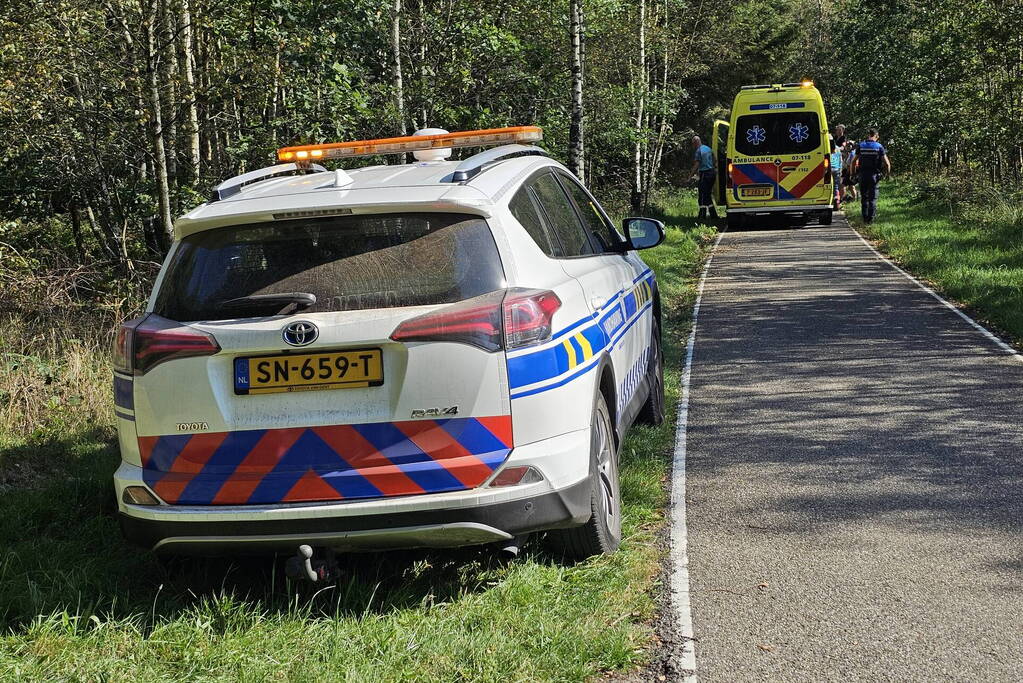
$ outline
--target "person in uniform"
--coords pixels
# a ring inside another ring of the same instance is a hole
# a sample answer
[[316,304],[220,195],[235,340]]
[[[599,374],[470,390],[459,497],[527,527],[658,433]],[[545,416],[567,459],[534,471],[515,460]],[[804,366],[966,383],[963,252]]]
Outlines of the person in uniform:
[[713,200],[713,189],[716,177],[714,157],[712,149],[708,146],[703,144],[699,136],[693,136],[692,141],[694,152],[693,162],[689,176],[690,180],[694,174],[699,173],[698,185],[699,219],[712,218],[718,218]]
[[869,224],[876,218],[876,207],[878,196],[878,184],[883,175],[891,174],[891,164],[885,148],[878,141],[878,130],[871,128],[868,132],[866,140],[860,143],[855,154],[853,165],[853,175],[858,174],[862,216],[864,223]]

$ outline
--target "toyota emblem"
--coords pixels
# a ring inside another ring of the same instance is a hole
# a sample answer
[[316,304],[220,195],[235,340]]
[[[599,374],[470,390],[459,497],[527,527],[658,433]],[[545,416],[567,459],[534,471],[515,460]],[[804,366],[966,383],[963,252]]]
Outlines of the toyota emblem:
[[294,346],[305,346],[315,341],[318,337],[318,329],[313,323],[306,321],[297,321],[286,326],[283,331],[283,340],[288,344]]

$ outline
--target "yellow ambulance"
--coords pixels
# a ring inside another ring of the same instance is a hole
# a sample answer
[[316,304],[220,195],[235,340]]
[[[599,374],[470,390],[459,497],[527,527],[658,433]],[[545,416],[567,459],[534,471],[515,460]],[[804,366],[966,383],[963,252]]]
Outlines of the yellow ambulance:
[[811,80],[797,83],[744,86],[735,98],[729,122],[717,121],[714,126],[713,146],[719,169],[715,195],[716,202],[725,208],[729,227],[739,227],[759,216],[831,223],[835,195],[830,168],[830,140],[822,97]]

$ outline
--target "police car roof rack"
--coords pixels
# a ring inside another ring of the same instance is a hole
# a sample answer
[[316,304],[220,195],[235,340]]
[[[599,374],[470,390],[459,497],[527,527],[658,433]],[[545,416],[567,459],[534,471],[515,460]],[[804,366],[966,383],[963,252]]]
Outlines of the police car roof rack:
[[284,176],[327,171],[324,167],[314,164],[308,164],[301,166],[295,163],[286,163],[255,170],[231,178],[223,182],[213,189],[209,201],[214,202],[226,199],[240,192],[245,186],[268,179]]
[[463,160],[446,180],[448,182],[457,183],[464,182],[468,180],[501,161],[524,156],[547,156],[546,151],[536,146],[516,144],[508,144],[486,150]]

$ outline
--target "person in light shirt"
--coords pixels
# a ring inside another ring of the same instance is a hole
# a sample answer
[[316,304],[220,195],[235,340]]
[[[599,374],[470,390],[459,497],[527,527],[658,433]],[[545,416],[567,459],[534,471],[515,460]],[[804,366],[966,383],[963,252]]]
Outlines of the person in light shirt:
[[689,178],[698,173],[698,196],[699,208],[698,219],[718,218],[712,196],[716,176],[713,150],[708,146],[703,144],[699,136],[693,136],[692,145],[694,152],[693,163],[690,171]]

